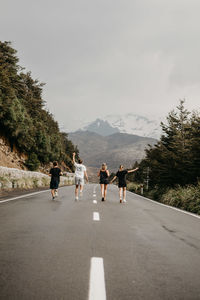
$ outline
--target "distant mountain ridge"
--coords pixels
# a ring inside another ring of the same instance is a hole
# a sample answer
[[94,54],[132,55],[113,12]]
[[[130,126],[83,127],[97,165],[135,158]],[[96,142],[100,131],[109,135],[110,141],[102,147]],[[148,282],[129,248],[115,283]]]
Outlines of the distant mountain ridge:
[[115,133],[120,132],[118,128],[116,127],[112,127],[107,120],[103,120],[99,118],[92,122],[88,125],[83,128],[84,131],[87,131],[94,132],[103,136],[108,136]]
[[[99,134],[95,132],[82,130],[68,134],[70,139],[74,144],[78,146],[80,153],[80,155],[83,159],[86,165],[90,167],[99,168],[102,162],[106,162],[111,170],[115,171],[121,163],[128,167],[132,167],[135,161],[140,161],[144,156],[144,150],[148,144],[153,145],[158,141],[156,139],[129,134],[124,133],[116,132],[112,134],[104,136]],[[107,126],[108,125],[104,123]]]
[[109,115],[102,118],[98,118],[94,121],[82,127],[81,130],[85,131],[89,131],[97,133],[103,136],[107,136],[118,132],[136,135],[145,137],[149,137],[158,139],[161,133],[160,120],[152,120],[144,116],[137,115],[137,114],[130,113],[125,115]]

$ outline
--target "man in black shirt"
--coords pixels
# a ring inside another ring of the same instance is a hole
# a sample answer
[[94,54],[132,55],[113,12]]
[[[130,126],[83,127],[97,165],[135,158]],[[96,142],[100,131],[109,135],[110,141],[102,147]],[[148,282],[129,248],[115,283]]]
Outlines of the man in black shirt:
[[55,199],[55,196],[58,196],[58,191],[57,191],[60,181],[60,177],[62,174],[61,170],[62,169],[58,168],[58,164],[55,160],[53,163],[53,168],[51,168],[49,175],[50,176],[51,176],[50,186],[52,197],[52,199]]
[[[120,165],[119,169],[115,176],[114,177],[111,181],[110,183],[111,183],[118,178],[119,195],[120,199],[120,203],[125,203],[126,201],[126,185],[127,187],[126,180],[126,176],[129,172],[130,173],[134,172],[138,170],[138,168],[132,170],[128,170],[124,169],[123,165]],[[123,191],[123,202],[122,199],[122,189]]]

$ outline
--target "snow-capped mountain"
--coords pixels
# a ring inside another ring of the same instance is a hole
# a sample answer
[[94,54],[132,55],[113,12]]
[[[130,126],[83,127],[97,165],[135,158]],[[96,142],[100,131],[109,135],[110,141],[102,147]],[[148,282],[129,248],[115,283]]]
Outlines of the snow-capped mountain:
[[107,120],[102,120],[98,118],[94,121],[90,123],[82,129],[85,131],[88,131],[93,132],[99,134],[103,136],[108,136],[118,132],[120,132],[118,128],[117,127],[113,127]]
[[161,120],[152,120],[147,117],[129,113],[130,114],[122,115],[109,115],[102,118],[101,119],[99,118],[92,122],[82,128],[82,130],[87,131],[85,130],[97,133],[103,136],[107,136],[118,132],[136,135],[146,137],[150,137],[158,139],[159,138],[161,133],[161,129],[160,124]]
[[130,113],[122,116],[120,115],[110,115],[106,116],[104,120],[106,120],[112,127],[117,128],[120,132],[125,133],[137,135],[147,137],[159,138],[161,133],[160,122],[162,120],[152,120],[144,116],[142,116],[135,114]]

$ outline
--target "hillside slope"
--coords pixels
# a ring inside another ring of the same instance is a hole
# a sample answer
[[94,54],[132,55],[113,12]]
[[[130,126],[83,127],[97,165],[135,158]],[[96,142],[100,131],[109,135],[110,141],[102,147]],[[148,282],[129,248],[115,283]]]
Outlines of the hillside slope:
[[15,149],[14,148],[12,152],[10,147],[4,138],[0,137],[0,166],[5,167],[21,169],[26,169],[25,164],[27,157],[25,154],[21,154]]
[[[30,72],[26,73],[22,73],[22,69],[18,64],[18,59],[16,55],[17,51],[11,47],[10,42],[0,42],[0,138],[6,141],[6,145],[1,146],[0,152],[2,163],[7,166],[11,163],[15,163],[16,160],[20,160],[20,163],[16,162],[17,165],[11,167],[26,167],[30,170],[36,170],[42,165],[48,164],[51,161],[56,160],[65,164],[68,168],[72,168],[72,163],[71,158],[74,151],[78,154],[78,150],[74,146],[68,138],[67,134],[60,132],[58,124],[51,113],[45,109],[45,102],[42,97],[43,92],[42,88],[44,84],[38,81],[33,79]],[[6,161],[5,153],[11,157]],[[22,162],[20,157],[26,158]]]
[[140,136],[122,133],[115,133],[111,135],[107,136],[102,136],[96,133],[87,131],[78,131],[68,135],[74,144],[78,146],[80,152],[80,156],[84,159],[84,161],[88,166],[98,168],[102,162],[106,162],[111,170],[118,168],[119,164],[123,164],[130,168],[133,165],[135,161],[140,161],[144,156],[144,149],[148,144],[152,145],[156,143],[156,140],[152,138],[140,137]]

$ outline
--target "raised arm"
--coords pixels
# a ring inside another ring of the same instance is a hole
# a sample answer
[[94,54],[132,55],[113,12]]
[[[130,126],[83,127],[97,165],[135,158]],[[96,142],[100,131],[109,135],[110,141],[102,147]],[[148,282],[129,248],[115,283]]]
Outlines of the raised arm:
[[73,158],[72,161],[74,165],[75,163],[75,158],[76,154],[77,153],[73,152]]
[[128,170],[128,173],[131,173],[136,171],[140,168],[134,168],[136,169]]

